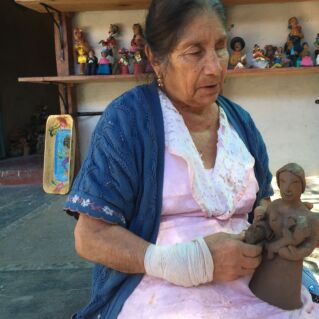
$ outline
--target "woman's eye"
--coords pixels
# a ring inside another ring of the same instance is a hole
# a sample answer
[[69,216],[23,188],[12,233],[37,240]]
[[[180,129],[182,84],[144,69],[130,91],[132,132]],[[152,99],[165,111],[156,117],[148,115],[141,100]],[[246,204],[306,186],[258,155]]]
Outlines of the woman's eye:
[[197,56],[200,55],[202,51],[198,50],[196,51],[189,52],[190,56],[191,55]]

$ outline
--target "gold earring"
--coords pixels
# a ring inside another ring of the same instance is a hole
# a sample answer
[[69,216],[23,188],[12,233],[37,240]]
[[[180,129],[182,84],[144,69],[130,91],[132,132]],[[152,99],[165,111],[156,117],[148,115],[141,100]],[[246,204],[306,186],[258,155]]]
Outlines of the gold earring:
[[156,79],[158,87],[160,87],[160,88],[164,86],[163,81],[161,76],[159,74],[159,77],[158,75]]

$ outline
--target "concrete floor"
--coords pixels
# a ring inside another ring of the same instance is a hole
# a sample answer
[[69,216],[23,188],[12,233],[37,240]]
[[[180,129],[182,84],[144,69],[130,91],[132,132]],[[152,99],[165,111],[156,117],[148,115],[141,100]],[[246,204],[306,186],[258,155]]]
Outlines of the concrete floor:
[[48,195],[44,193],[41,186],[35,185],[25,186],[0,186],[0,315],[1,319],[15,318],[16,319],[57,318],[61,319],[68,318],[77,310],[86,304],[89,298],[91,274],[91,265],[75,255],[74,248],[73,231],[75,220],[67,215],[61,210],[66,196]]

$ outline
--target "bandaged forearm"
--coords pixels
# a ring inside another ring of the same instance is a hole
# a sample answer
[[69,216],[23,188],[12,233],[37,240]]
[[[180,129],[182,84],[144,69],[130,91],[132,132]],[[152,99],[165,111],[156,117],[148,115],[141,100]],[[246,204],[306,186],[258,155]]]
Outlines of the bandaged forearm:
[[179,286],[190,287],[213,281],[213,272],[214,268],[212,256],[206,243],[203,238],[196,238],[194,241],[186,243],[181,243],[173,245],[162,246],[158,246],[151,244],[147,249],[144,260],[144,265],[147,276],[148,275],[164,279]]

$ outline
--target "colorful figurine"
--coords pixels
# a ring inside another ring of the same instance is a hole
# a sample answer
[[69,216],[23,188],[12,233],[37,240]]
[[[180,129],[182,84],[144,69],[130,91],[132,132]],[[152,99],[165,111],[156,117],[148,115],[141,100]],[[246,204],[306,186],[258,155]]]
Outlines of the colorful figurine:
[[229,59],[229,68],[232,69],[244,68],[244,67],[246,63],[246,56],[247,55],[243,54],[243,50],[245,47],[245,41],[240,37],[233,37],[230,43],[230,46],[233,51]]
[[101,44],[103,48],[102,51],[106,51],[108,56],[109,56],[109,62],[111,69],[111,73],[113,74],[117,74],[119,73],[118,68],[118,54],[117,50],[118,44],[117,37],[119,33],[119,26],[114,24],[110,24],[107,38],[108,39],[99,41],[99,44]]
[[95,54],[94,50],[90,49],[88,53],[87,65],[86,72],[87,75],[96,75],[97,71],[98,64],[98,60]]
[[266,45],[265,48],[265,57],[268,59],[269,63],[269,67],[272,67],[274,64],[274,60],[275,52],[277,51],[277,47],[276,47],[272,45]]
[[302,27],[300,25],[297,18],[295,17],[291,17],[288,21],[288,27],[290,30],[287,41],[285,45],[285,51],[287,55],[290,59],[291,61],[291,65],[289,66],[299,66],[301,62],[301,57],[299,60],[299,56],[302,50],[301,41],[304,37],[304,35],[302,31]]
[[84,35],[83,30],[78,27],[74,29],[74,42],[75,40],[74,46],[74,50],[76,54],[77,60],[80,66],[80,73],[81,75],[85,74],[85,68],[87,61],[89,47],[85,39]]
[[252,66],[255,68],[261,68],[261,69],[270,67],[269,66],[269,61],[265,54],[264,50],[260,49],[259,45],[257,44],[255,44],[253,49],[253,53]]
[[137,23],[132,26],[133,32],[133,37],[131,41],[131,46],[130,51],[133,59],[134,69],[134,73],[135,75],[143,73],[145,69],[146,62],[146,58],[144,53],[145,39],[144,37],[142,28],[140,24]]
[[100,57],[97,73],[99,75],[108,75],[112,74],[111,59],[112,58],[109,54],[108,50],[102,50],[101,53],[101,59]]
[[123,48],[122,48],[118,50],[119,58],[118,64],[120,65],[120,74],[129,74],[129,52],[127,49]]
[[304,42],[302,45],[303,49],[301,53],[300,52],[301,62],[301,66],[306,67],[312,66],[314,65],[313,63],[309,49],[309,46],[307,42]]
[[316,37],[316,39],[314,43],[315,47],[315,65],[319,66],[319,32]]

